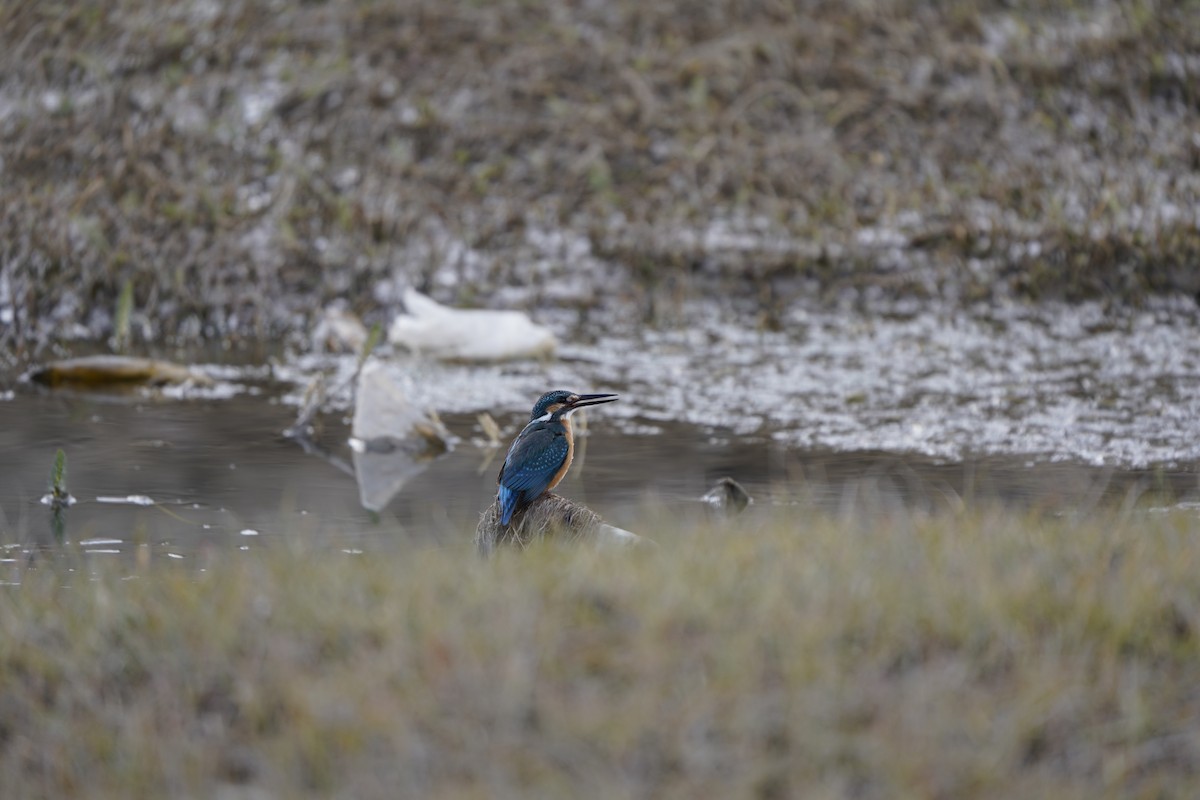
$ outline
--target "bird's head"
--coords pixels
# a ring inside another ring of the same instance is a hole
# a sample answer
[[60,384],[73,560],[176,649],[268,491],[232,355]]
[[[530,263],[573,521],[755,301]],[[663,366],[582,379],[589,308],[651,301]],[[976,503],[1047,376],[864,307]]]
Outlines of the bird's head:
[[548,392],[541,396],[534,406],[531,415],[531,421],[544,418],[548,420],[553,416],[563,417],[568,416],[577,409],[588,406],[614,401],[618,399],[618,394],[579,394],[564,390],[556,390]]

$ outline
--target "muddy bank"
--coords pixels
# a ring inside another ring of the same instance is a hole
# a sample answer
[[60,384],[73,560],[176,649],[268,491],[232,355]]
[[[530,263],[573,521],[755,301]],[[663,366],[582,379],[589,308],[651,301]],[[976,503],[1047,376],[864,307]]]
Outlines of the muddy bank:
[[[643,326],[625,310],[590,312],[587,327],[563,317],[555,327],[578,331],[563,341],[558,361],[483,365],[444,364],[397,354],[385,369],[411,402],[447,413],[527,414],[528,400],[553,385],[618,391],[631,400],[605,410],[605,421],[653,443],[663,427],[685,422],[711,432],[714,442],[772,441],[792,451],[864,452],[877,450],[959,463],[990,455],[1024,458],[1033,463],[1068,461],[1109,468],[1191,468],[1200,461],[1200,311],[1191,300],[1149,299],[1142,309],[1112,307],[1099,302],[980,303],[929,314],[921,303],[845,306],[815,311],[798,302],[781,310],[777,330],[754,324],[757,304],[749,300],[731,312],[715,301],[689,301],[660,308],[662,326]],[[337,385],[353,370],[354,358],[309,357],[275,371],[297,387],[287,401],[297,402],[313,371],[328,370]],[[330,403],[349,407],[347,392]]]
[[406,284],[459,304],[585,307],[717,288],[775,304],[871,291],[959,302],[1007,296],[1139,300],[1150,292],[1199,290],[1200,14],[1193,4],[1110,4],[1061,11],[1059,4],[979,2],[951,7],[913,0],[850,7],[820,2],[800,10],[767,3],[626,2],[566,7],[520,3],[218,4],[196,0],[163,4],[137,0],[111,7],[10,4],[0,10],[0,192],[0,333],[10,344],[113,333],[121,289],[132,289],[131,339],[271,338],[306,329],[318,307],[338,296],[368,318],[384,319]]

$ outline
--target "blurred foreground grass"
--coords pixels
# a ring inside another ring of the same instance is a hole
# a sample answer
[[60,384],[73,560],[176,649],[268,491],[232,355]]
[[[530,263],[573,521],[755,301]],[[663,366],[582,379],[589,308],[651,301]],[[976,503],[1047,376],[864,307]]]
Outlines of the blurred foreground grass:
[[43,564],[0,593],[0,777],[6,797],[374,797],[1191,797],[1200,792],[1199,523],[1194,516],[1100,514],[1084,519],[1034,517],[996,511],[945,516],[751,521],[739,529],[674,530],[646,521],[660,548],[616,551],[544,546],[483,563],[460,548],[339,557],[279,548],[221,556],[202,573],[172,564],[87,571]]

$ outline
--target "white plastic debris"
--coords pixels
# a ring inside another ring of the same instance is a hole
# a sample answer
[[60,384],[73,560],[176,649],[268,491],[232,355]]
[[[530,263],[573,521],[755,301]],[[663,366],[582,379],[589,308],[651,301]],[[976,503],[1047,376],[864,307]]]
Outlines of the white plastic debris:
[[553,354],[558,342],[550,330],[533,322],[528,316],[519,311],[467,310],[447,307],[410,288],[404,294],[405,313],[395,319],[388,331],[389,341],[414,352],[446,360],[475,361],[500,361],[531,357],[545,357]]
[[379,361],[372,359],[366,362],[358,378],[350,444],[362,503],[368,510],[379,511],[397,494],[404,484],[421,472],[436,458],[453,447],[455,440],[434,413],[416,406],[408,399],[399,385],[390,379],[387,372]]

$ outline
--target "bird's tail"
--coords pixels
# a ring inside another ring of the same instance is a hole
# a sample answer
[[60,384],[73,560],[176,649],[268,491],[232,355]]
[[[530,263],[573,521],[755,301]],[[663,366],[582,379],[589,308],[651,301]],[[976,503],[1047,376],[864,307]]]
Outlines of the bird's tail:
[[498,490],[497,498],[500,510],[500,525],[504,526],[508,525],[516,509],[519,493],[509,489],[501,484]]

